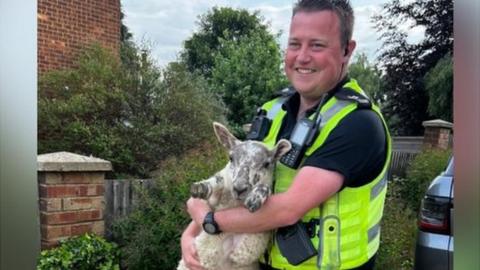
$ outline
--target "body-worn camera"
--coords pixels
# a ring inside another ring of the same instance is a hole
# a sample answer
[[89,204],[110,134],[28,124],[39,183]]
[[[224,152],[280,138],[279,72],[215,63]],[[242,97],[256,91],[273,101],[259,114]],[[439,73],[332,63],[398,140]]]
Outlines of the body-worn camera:
[[272,122],[273,121],[266,116],[266,111],[262,109],[260,109],[258,113],[254,118],[249,132],[246,137],[247,140],[255,140],[260,141],[264,139],[267,135],[269,131]]
[[301,221],[299,221],[292,225],[284,227],[278,229],[275,236],[279,249],[281,253],[287,260],[291,265],[298,265],[312,257],[318,254],[310,239],[309,235],[305,226]]

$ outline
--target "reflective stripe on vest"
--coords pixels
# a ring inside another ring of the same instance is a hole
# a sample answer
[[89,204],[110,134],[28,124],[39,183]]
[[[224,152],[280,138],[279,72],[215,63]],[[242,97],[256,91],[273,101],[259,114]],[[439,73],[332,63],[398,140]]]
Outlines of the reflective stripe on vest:
[[[387,158],[381,173],[375,179],[364,186],[353,188],[347,187],[326,201],[319,207],[310,210],[302,219],[305,223],[320,218],[319,224],[315,229],[315,237],[311,239],[315,247],[319,247],[319,255],[312,258],[297,266],[289,265],[274,242],[269,253],[269,263],[273,268],[282,269],[347,269],[362,265],[376,253],[379,245],[380,225],[386,192],[387,180],[387,171],[390,160],[391,150],[391,141],[386,124],[379,110],[375,105],[371,107],[381,118],[385,128],[387,139]],[[337,99],[333,96],[321,109],[322,120],[320,132],[313,144],[306,152],[306,157],[310,155],[324,143],[330,133],[344,117],[356,109],[357,105],[352,102]],[[297,171],[287,167],[277,162],[275,193],[282,192],[288,189]],[[284,116],[286,112],[282,110],[274,116],[269,133],[264,141],[267,145],[274,146]],[[343,85],[359,93],[364,94],[354,79]],[[277,99],[265,104],[264,108],[268,111],[279,100]]]

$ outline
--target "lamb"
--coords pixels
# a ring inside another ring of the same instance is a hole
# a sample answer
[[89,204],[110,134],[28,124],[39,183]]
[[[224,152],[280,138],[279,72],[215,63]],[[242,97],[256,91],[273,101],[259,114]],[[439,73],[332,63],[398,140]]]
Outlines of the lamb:
[[[273,172],[278,159],[290,150],[291,146],[289,140],[281,139],[271,151],[263,143],[255,141],[240,141],[229,132],[227,128],[218,123],[214,122],[213,126],[217,138],[228,151],[230,160],[224,168],[208,179],[194,183],[191,187],[191,197],[205,199],[211,208],[216,211],[224,209],[237,207],[243,205],[251,212],[258,210],[263,204],[272,191]],[[270,236],[270,232],[255,233],[251,234],[243,233],[221,233],[217,235],[210,235],[203,231],[195,238],[195,244],[201,264],[206,270],[250,270],[259,269],[258,260],[267,247]],[[177,270],[188,270],[182,259],[178,266]]]

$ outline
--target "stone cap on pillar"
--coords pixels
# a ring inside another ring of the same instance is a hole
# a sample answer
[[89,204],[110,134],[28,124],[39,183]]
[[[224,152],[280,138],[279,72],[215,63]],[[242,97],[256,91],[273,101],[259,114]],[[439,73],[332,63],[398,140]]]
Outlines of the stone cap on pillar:
[[37,156],[37,170],[46,172],[49,171],[59,172],[76,171],[111,171],[112,167],[111,162],[98,158],[85,156],[72,153],[68,152],[56,152],[54,153],[42,154]]
[[425,127],[435,127],[451,129],[453,128],[453,124],[450,122],[439,119],[434,119],[436,120],[423,121],[422,124]]

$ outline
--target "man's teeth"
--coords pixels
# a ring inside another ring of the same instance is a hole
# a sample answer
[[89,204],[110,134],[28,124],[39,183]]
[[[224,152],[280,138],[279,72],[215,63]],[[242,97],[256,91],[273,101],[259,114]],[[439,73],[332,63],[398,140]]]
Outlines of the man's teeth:
[[297,68],[296,70],[300,73],[305,74],[312,73],[316,70],[313,69],[303,68]]

